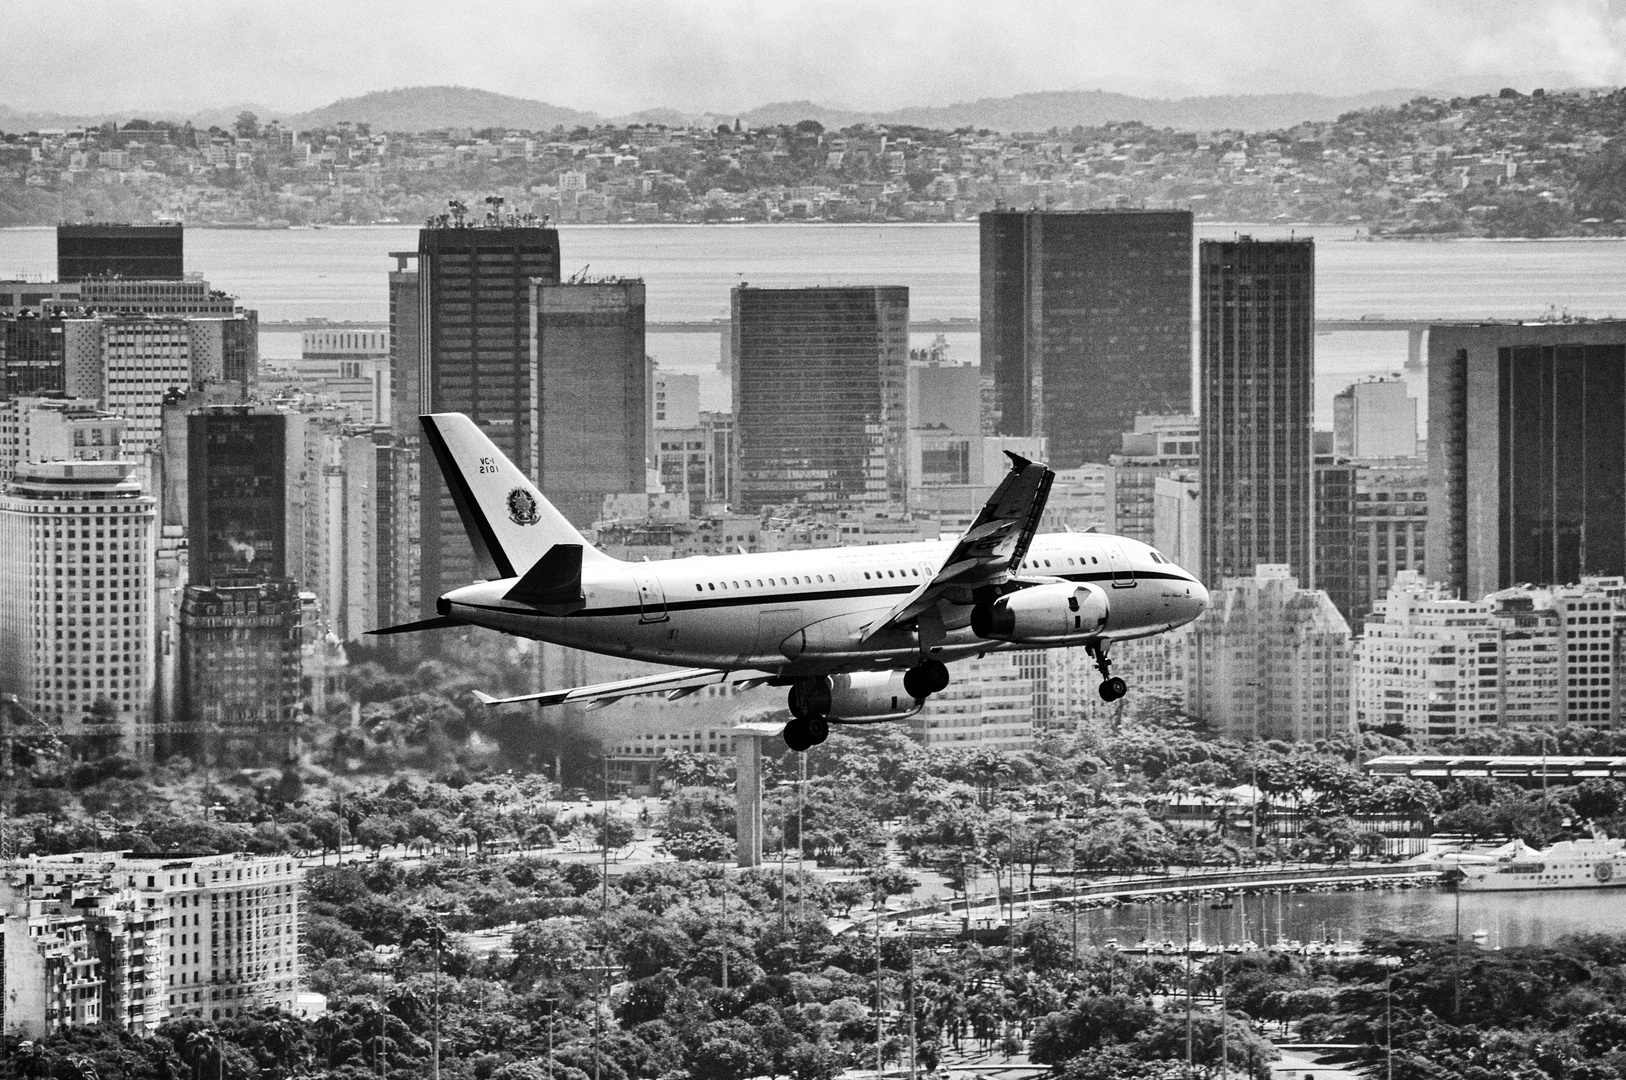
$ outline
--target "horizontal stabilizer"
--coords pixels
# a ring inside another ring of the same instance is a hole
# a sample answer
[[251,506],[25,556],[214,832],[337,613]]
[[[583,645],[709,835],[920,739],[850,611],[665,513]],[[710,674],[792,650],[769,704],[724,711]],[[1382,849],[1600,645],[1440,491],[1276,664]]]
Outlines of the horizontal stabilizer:
[[560,616],[581,609],[585,604],[582,581],[583,546],[578,544],[555,544],[537,561],[503,598],[533,606],[550,615]]
[[445,616],[438,616],[419,621],[366,631],[366,635],[377,636],[385,636],[465,625],[461,622]]

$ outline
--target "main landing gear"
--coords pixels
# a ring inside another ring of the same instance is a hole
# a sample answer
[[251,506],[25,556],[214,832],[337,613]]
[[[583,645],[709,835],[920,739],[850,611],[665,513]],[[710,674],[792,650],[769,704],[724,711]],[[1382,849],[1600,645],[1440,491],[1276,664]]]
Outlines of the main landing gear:
[[1110,702],[1120,699],[1127,694],[1127,685],[1123,679],[1110,675],[1111,662],[1107,654],[1108,646],[1104,641],[1086,646],[1086,651],[1094,658],[1096,666],[1101,673],[1104,681],[1100,684],[1099,693],[1103,701]]
[[827,740],[829,732],[828,716],[831,704],[830,684],[827,677],[799,678],[791,685],[788,703],[792,716],[782,733],[789,750],[803,752]]
[[829,721],[823,717],[793,718],[787,724],[783,732],[783,738],[788,748],[797,752],[805,752],[813,746],[821,744],[827,739],[829,732]]
[[915,699],[923,699],[946,688],[950,680],[949,672],[945,664],[935,659],[925,658],[915,667],[905,672],[903,684],[906,692]]

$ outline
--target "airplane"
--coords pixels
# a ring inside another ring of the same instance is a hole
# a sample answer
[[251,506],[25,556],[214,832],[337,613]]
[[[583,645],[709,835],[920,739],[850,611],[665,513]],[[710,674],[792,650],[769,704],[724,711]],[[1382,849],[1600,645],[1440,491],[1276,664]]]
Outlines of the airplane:
[[465,414],[444,412],[419,418],[473,548],[480,580],[440,596],[435,617],[369,632],[380,635],[467,625],[589,651],[679,667],[673,671],[600,684],[499,698],[475,692],[483,703],[581,704],[590,710],[632,696],[661,694],[672,700],[731,679],[744,688],[766,684],[787,689],[790,718],[782,737],[798,753],[824,741],[832,725],[906,720],[951,682],[948,664],[965,657],[1010,649],[1084,647],[1103,677],[1098,693],[1107,702],[1124,697],[1128,685],[1111,673],[1110,645],[1167,631],[1196,619],[1209,603],[1204,584],[1144,542],[1095,532],[1035,535],[1055,474],[1043,464],[1009,453],[1011,468],[966,532],[955,540],[624,562],[595,549]]

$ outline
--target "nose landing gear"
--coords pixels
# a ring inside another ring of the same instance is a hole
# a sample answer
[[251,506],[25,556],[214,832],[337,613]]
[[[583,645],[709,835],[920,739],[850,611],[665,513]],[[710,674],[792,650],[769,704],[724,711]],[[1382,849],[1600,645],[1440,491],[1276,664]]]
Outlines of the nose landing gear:
[[1086,646],[1086,651],[1094,658],[1096,666],[1104,678],[1099,688],[1099,693],[1103,701],[1110,702],[1118,700],[1125,696],[1128,690],[1126,682],[1122,678],[1111,676],[1111,662],[1107,654],[1108,642],[1103,641]]

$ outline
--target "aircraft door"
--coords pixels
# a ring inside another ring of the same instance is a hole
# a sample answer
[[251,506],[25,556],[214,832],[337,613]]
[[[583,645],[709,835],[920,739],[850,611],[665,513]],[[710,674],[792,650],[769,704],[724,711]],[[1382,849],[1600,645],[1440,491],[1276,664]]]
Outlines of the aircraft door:
[[655,623],[667,621],[668,616],[664,591],[657,577],[648,571],[642,570],[634,573],[639,596],[641,623]]
[[1134,570],[1127,553],[1119,542],[1113,541],[1106,545],[1108,560],[1112,574],[1112,588],[1133,588],[1136,584]]

